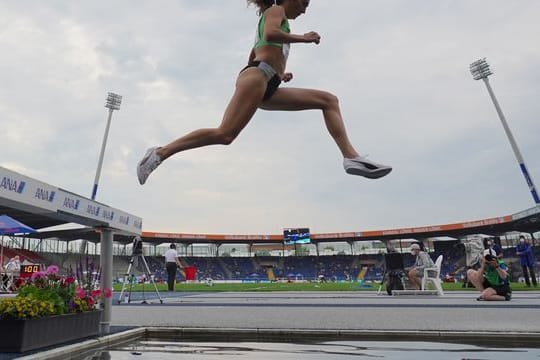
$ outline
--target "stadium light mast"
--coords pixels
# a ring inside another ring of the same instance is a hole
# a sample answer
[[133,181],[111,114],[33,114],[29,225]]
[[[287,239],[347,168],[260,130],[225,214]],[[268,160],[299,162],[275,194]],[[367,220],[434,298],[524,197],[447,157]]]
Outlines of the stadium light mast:
[[[96,172],[94,183],[91,196],[91,199],[94,201],[96,196],[103,162],[106,145],[112,117],[113,110],[120,110],[121,100],[122,102],[122,96],[111,92],[109,92],[106,100],[105,107],[109,109],[109,113],[104,135],[101,149]],[[87,240],[82,240],[79,250],[81,254],[85,254],[87,247]]]
[[104,135],[100,154],[93,187],[91,198],[93,200],[95,200],[96,195],[102,167],[107,140],[113,112],[115,110],[120,110],[120,106],[122,101],[122,96],[111,92],[109,92],[106,101],[105,107],[109,109],[109,113]]
[[536,206],[540,204],[540,200],[535,186],[531,177],[528,172],[527,168],[516,141],[508,125],[505,117],[490,85],[488,77],[493,74],[485,58],[476,61],[470,64],[470,71],[475,81],[476,80],[483,80],[496,109],[498,115],[512,148],[523,175],[524,176]]

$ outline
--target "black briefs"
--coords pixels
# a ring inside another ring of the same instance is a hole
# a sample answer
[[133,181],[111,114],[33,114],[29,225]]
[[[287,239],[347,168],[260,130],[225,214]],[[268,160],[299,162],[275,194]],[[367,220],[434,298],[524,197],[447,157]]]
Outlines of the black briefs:
[[256,67],[260,69],[264,73],[267,78],[267,87],[265,93],[263,97],[263,101],[271,98],[273,94],[277,91],[278,88],[281,83],[281,79],[279,75],[267,64],[263,62],[259,61],[253,61],[248,64],[245,68],[243,68],[241,72],[247,69],[252,67]]

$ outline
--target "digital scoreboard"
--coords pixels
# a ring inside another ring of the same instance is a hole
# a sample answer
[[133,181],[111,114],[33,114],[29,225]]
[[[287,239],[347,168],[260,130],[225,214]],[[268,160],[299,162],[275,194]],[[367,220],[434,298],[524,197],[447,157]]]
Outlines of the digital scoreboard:
[[26,278],[31,277],[33,273],[38,272],[41,270],[41,265],[39,264],[27,264],[25,265],[21,265],[20,270],[20,277],[22,278]]
[[310,232],[309,228],[286,228],[283,232],[283,240],[285,245],[307,244],[311,243]]

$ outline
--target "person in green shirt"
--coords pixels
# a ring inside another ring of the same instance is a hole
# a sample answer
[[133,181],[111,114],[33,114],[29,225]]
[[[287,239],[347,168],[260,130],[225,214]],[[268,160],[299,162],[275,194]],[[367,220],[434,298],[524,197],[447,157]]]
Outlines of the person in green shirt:
[[511,289],[509,285],[508,272],[507,266],[503,260],[497,258],[494,249],[486,249],[480,263],[481,265],[478,270],[469,269],[467,273],[467,276],[469,280],[481,293],[477,300],[494,301],[509,301],[511,298]]

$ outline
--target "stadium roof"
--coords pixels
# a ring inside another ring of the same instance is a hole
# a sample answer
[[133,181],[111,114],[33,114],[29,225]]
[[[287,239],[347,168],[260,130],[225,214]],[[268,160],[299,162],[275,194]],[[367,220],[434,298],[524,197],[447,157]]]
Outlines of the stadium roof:
[[[368,231],[335,233],[311,234],[311,241],[315,243],[322,242],[336,242],[379,240],[408,239],[421,239],[445,236],[456,238],[474,234],[482,234],[498,236],[511,232],[523,232],[532,233],[540,231],[540,205],[512,215],[473,221],[440,225],[433,225],[418,227]],[[208,234],[195,234],[148,232],[143,231],[142,238],[144,242],[158,243],[215,243],[219,244],[230,243],[283,243],[283,235],[230,235]]]
[[[383,241],[397,239],[421,239],[446,236],[453,238],[460,238],[468,235],[479,234],[498,236],[512,232],[521,232],[532,233],[540,231],[540,205],[511,215],[480,220],[440,225],[431,225],[419,227],[354,232],[310,234],[313,243],[328,242],[345,242],[379,240]],[[141,236],[145,243],[161,244],[165,243],[206,244],[210,243],[221,244],[283,244],[283,235],[237,235],[170,233],[160,232],[142,232]],[[51,238],[56,238],[63,241],[70,241],[84,239],[94,242],[100,242],[100,232],[92,228],[82,228],[84,229],[62,230],[45,232],[29,235],[30,237],[46,239]],[[122,243],[131,243],[133,238],[129,236],[115,235],[115,241]]]

